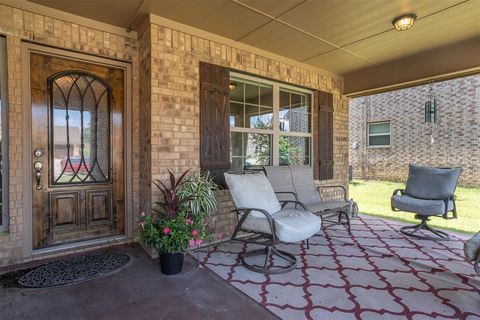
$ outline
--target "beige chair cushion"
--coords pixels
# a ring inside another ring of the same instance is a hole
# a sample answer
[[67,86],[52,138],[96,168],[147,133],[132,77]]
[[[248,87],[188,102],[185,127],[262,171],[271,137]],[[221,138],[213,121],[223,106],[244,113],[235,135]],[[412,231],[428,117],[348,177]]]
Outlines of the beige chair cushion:
[[[321,227],[321,218],[307,211],[288,208],[286,208],[272,215],[273,221],[274,219],[276,237],[283,242],[296,242],[305,240],[319,232]],[[241,228],[248,230],[269,234],[271,233],[269,224],[267,218],[263,217],[258,217],[248,216]]]

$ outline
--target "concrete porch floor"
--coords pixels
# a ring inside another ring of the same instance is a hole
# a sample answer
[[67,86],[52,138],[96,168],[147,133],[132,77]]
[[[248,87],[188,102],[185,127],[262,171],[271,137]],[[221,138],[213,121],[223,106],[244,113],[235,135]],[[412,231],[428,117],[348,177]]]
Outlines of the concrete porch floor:
[[204,268],[197,268],[193,258],[187,257],[183,275],[165,276],[160,273],[158,260],[152,260],[138,247],[129,246],[115,249],[129,254],[132,258],[128,265],[114,274],[73,285],[44,289],[0,288],[0,319],[7,319],[148,319],[278,319],[277,317],[210,271]]

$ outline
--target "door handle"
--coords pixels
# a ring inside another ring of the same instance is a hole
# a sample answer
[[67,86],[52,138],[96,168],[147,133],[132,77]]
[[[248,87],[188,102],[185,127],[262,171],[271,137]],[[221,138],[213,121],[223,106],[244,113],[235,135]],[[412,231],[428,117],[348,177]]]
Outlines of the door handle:
[[42,174],[41,171],[43,168],[43,163],[39,161],[36,161],[34,164],[35,173],[36,185],[36,190],[40,190],[42,189],[41,182],[41,178]]

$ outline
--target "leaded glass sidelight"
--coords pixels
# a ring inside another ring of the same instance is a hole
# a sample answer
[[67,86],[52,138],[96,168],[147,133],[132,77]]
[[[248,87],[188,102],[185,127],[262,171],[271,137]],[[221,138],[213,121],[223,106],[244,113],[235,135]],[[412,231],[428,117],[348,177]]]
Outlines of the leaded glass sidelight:
[[48,79],[48,86],[50,102],[50,116],[51,150],[50,167],[52,171],[52,184],[69,184],[105,182],[110,181],[110,130],[111,88],[104,80],[92,74],[78,71],[69,71],[54,75]]

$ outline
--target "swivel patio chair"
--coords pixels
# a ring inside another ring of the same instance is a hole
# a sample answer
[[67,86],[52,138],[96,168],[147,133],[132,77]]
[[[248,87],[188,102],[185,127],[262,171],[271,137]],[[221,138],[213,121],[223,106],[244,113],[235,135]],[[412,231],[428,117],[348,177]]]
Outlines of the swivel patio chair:
[[[321,217],[324,228],[328,228],[337,225],[344,225],[347,229],[348,233],[351,234],[350,219],[358,209],[356,208],[357,204],[352,200],[347,200],[347,193],[345,187],[341,186],[315,186],[312,167],[305,165],[298,165],[294,166],[264,166],[267,177],[279,199],[291,199],[302,202],[309,211]],[[342,190],[343,196],[343,200],[325,201],[321,200],[320,189],[335,188]]]
[[[391,207],[393,211],[402,211],[415,213],[415,218],[421,221],[418,225],[410,226],[404,226],[399,230],[404,234],[418,239],[431,240],[449,240],[450,238],[446,232],[435,229],[427,224],[431,217],[441,217],[444,219],[457,219],[457,214],[454,194],[462,168],[437,168],[413,165],[409,165],[409,173],[406,184],[405,190],[401,189],[394,190],[391,200]],[[429,232],[436,236],[431,236],[420,233],[423,230]],[[453,214],[449,215],[450,211]]]
[[[278,249],[277,246],[280,242],[289,243],[304,241],[319,232],[321,227],[321,219],[306,210],[303,204],[294,200],[279,201],[263,172],[254,173],[225,173],[225,180],[230,192],[238,222],[231,238],[233,240],[262,246],[263,248],[250,250],[242,255],[241,260],[244,266],[252,271],[267,274],[283,273],[293,270],[296,266],[296,259],[294,255],[288,252]],[[251,261],[260,256],[264,256],[263,265]],[[300,208],[285,208],[288,203],[296,204]],[[245,232],[246,236],[238,233],[241,231]],[[279,265],[281,261],[285,265]]]
[[480,231],[471,238],[464,243],[464,250],[465,256],[467,261],[472,261],[474,264],[474,269],[476,273],[480,276]]

